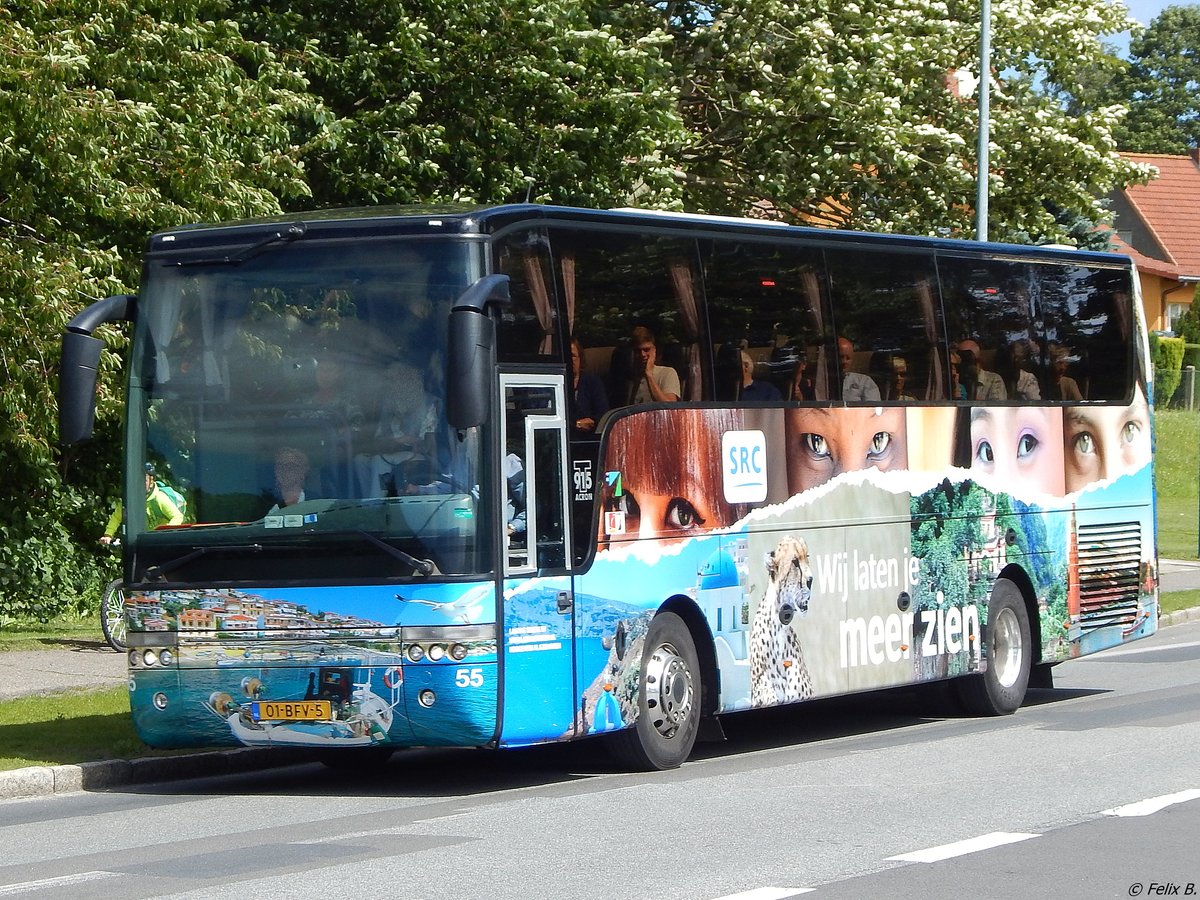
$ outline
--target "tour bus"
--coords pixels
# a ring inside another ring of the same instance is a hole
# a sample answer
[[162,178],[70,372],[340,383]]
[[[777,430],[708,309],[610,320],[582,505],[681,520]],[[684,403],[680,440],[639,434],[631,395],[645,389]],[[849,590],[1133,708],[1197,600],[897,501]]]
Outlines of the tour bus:
[[[969,712],[1013,714],[1031,686],[1049,686],[1054,664],[1154,633],[1158,609],[1151,450],[1151,368],[1133,264],[1114,254],[814,229],[756,220],[632,210],[599,211],[524,204],[482,208],[319,211],[258,221],[173,228],[150,237],[139,294],[98,301],[71,321],[62,346],[61,439],[70,444],[91,434],[102,323],[132,321],[125,428],[123,577],[132,714],[140,737],[152,747],[245,746],[311,747],[332,762],[381,758],[412,746],[517,747],[598,735],[629,766],[665,770],[687,760],[698,732],[730,712],[946,679]],[[147,470],[187,501],[183,523],[148,526],[144,496]]]

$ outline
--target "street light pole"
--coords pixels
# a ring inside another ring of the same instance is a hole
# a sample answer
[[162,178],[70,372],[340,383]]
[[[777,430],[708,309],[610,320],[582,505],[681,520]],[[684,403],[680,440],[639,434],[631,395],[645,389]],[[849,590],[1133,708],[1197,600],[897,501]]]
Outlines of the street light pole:
[[976,240],[984,241],[988,240],[988,203],[989,141],[990,111],[989,106],[991,57],[990,42],[990,0],[981,0],[980,72],[978,106],[979,115],[977,157]]

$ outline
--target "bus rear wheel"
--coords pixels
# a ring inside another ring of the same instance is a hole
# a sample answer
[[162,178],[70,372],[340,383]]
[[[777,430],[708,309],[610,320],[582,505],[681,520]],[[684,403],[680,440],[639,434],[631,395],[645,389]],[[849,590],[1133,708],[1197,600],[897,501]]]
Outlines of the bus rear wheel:
[[618,760],[638,770],[665,770],[679,767],[690,755],[698,733],[702,687],[697,651],[690,630],[679,616],[670,612],[661,612],[652,620],[646,636],[639,683],[638,714],[634,727],[608,735],[609,749]]
[[987,669],[982,674],[967,676],[956,683],[959,697],[966,709],[975,715],[996,716],[1013,714],[1023,703],[1029,683],[1032,666],[1031,632],[1027,609],[1021,591],[1013,582],[1002,578],[995,582],[989,599],[985,643]]

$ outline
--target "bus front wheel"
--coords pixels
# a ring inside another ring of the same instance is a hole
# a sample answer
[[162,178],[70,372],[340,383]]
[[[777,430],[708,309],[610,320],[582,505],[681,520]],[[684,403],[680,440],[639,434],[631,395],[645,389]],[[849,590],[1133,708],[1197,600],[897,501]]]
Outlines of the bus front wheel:
[[1032,666],[1031,632],[1027,609],[1020,589],[1011,581],[1001,578],[993,586],[989,601],[985,642],[988,669],[981,674],[968,676],[957,682],[959,696],[967,710],[976,715],[995,716],[1012,714],[1020,707],[1024,700],[1029,683]]
[[670,612],[661,612],[652,620],[645,639],[639,684],[638,714],[634,727],[609,735],[609,748],[621,762],[641,770],[665,770],[679,767],[690,755],[698,733],[702,688],[698,656],[690,630],[679,616]]

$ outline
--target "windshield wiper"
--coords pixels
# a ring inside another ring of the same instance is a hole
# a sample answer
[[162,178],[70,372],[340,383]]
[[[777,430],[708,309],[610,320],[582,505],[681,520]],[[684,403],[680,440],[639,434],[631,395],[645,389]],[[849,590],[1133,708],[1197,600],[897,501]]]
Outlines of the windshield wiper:
[[417,574],[427,576],[436,573],[436,567],[432,560],[427,559],[422,560],[382,540],[369,532],[357,529],[354,533],[398,559],[410,565]]
[[195,547],[188,553],[160,565],[153,565],[146,568],[144,572],[144,581],[166,581],[166,574],[179,568],[202,556],[216,552],[239,554],[244,553],[260,553],[265,548],[260,544],[251,544],[247,545],[220,545]]
[[236,254],[237,255],[191,260],[181,260],[168,264],[179,267],[218,265],[226,265],[237,266],[264,251],[268,247],[279,242],[290,243],[303,237],[307,229],[303,223],[293,223],[285,230],[276,232]]

